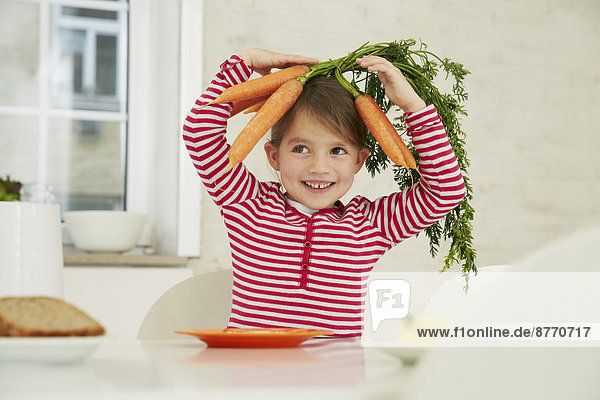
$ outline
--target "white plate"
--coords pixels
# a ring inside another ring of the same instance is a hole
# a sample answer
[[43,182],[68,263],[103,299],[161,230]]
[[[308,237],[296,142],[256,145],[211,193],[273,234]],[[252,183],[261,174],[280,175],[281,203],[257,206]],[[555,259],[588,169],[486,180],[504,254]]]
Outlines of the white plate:
[[0,363],[12,362],[43,363],[69,363],[81,361],[91,354],[98,346],[101,343],[106,340],[106,336],[90,336],[86,337],[0,337]]

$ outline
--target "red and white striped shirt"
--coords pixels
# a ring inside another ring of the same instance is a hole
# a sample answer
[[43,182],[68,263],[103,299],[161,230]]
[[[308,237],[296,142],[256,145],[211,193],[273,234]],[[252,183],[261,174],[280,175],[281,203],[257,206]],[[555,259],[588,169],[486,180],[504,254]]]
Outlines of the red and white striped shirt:
[[441,218],[460,203],[465,195],[464,181],[441,121],[432,105],[416,113],[406,114],[407,126],[420,157],[420,173],[427,184],[416,183],[411,188],[372,200],[357,195],[346,206],[338,202],[337,207],[318,211],[311,215],[301,212],[288,203],[279,182],[259,182],[242,163],[214,183],[227,167],[229,147],[225,137],[227,121],[232,108],[230,103],[199,108],[215,98],[226,88],[248,79],[253,70],[235,55],[221,65],[221,70],[187,115],[183,129],[183,139],[195,166],[208,192],[220,209],[228,232],[233,260],[233,292],[229,327],[245,328],[258,327],[289,327],[333,330],[337,336],[361,336],[367,279],[377,260],[388,250],[403,240],[418,233]]

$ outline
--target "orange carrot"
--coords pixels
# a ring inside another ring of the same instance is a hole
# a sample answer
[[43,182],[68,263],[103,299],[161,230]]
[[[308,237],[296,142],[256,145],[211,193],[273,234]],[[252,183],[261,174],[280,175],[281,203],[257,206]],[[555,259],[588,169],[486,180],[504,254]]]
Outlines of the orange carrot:
[[396,164],[409,168],[416,169],[416,163],[412,155],[400,138],[395,128],[376,102],[367,94],[361,94],[355,97],[355,107],[366,126],[372,134],[390,160]]
[[272,93],[285,82],[299,77],[310,71],[310,67],[303,65],[296,65],[262,76],[262,77],[237,84],[228,88],[224,91],[214,100],[207,104],[208,105],[228,102],[252,98]]
[[241,100],[237,100],[233,102],[233,108],[230,117],[231,117],[241,112],[247,110],[253,106],[257,104],[263,104],[268,98],[272,93],[270,93],[263,96],[247,99]]
[[266,100],[262,102],[254,105],[253,105],[245,110],[244,111],[243,113],[246,114],[256,112],[263,106],[266,101]]
[[405,161],[409,168],[413,169],[417,169],[416,162],[412,154],[408,148],[402,140],[400,136],[396,131],[395,135],[393,136],[398,149],[399,149],[402,154]]
[[244,159],[256,144],[266,133],[292,106],[300,95],[303,89],[303,84],[296,79],[291,79],[282,84],[269,98],[256,114],[252,118],[236,138],[229,151],[229,163],[224,173],[217,178],[218,179],[229,171]]

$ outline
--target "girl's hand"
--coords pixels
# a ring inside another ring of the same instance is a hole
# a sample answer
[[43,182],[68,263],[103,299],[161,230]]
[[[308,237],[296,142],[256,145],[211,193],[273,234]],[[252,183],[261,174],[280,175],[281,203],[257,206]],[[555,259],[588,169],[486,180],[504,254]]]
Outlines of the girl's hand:
[[239,53],[240,58],[242,58],[246,64],[251,66],[253,70],[262,75],[269,74],[272,68],[284,68],[295,65],[300,64],[312,65],[318,63],[317,59],[311,57],[307,57],[299,55],[285,54],[273,52],[263,49],[253,48],[251,49],[246,49]]
[[376,56],[366,56],[356,59],[357,64],[371,72],[377,73],[380,80],[384,86],[387,97],[396,105],[406,112],[414,112],[423,109],[426,105],[424,101],[418,96],[412,87],[405,78],[401,71],[384,58]]

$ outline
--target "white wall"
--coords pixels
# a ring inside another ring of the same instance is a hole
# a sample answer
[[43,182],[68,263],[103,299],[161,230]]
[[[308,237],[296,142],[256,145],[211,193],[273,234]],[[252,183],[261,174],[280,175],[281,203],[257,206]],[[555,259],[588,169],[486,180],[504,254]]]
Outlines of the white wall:
[[[475,192],[475,244],[479,266],[514,262],[533,250],[565,234],[600,222],[598,199],[600,195],[600,124],[594,114],[600,107],[600,2],[593,0],[472,1],[394,0],[369,1],[343,0],[293,2],[276,0],[206,0],[204,4],[204,84],[208,83],[222,61],[232,53],[248,47],[256,47],[315,56],[324,59],[342,56],[367,41],[374,42],[411,38],[423,39],[435,53],[463,63],[472,73],[467,80],[469,117],[464,120],[471,165],[470,174]],[[195,264],[198,271],[230,267],[230,259],[225,230],[216,207],[206,195],[202,197],[202,258]],[[442,263],[441,258],[433,259],[429,256],[426,238],[422,236],[402,243],[385,256],[377,266],[377,270],[436,270]],[[389,175],[371,178],[365,173],[356,182],[351,194],[361,193],[374,198],[397,188]],[[270,178],[260,143],[247,161],[249,166],[260,178]],[[238,115],[230,124],[230,138],[241,129],[247,118]]]

